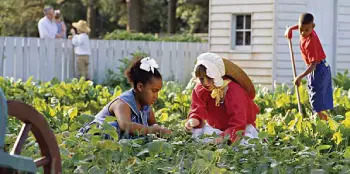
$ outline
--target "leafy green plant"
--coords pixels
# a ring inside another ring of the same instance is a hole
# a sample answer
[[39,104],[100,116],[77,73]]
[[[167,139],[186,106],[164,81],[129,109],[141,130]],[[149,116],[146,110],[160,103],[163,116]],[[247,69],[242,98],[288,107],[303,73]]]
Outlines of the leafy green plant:
[[347,69],[343,74],[342,74],[338,72],[334,78],[333,76],[333,81],[335,86],[337,87],[341,87],[345,90],[349,90],[350,88],[350,78],[348,73],[349,73]]
[[102,84],[106,86],[111,89],[113,89],[117,86],[118,86],[124,91],[131,88],[131,86],[127,79],[125,75],[125,70],[130,66],[133,61],[140,59],[144,57],[147,57],[147,54],[140,52],[136,52],[131,54],[131,58],[124,58],[120,60],[121,65],[118,67],[116,72],[110,69],[107,69],[105,76],[105,78]]
[[[301,96],[306,113],[305,115],[298,114],[296,97],[286,85],[278,86],[274,92],[258,87],[255,101],[261,109],[261,113],[257,116],[256,125],[259,131],[259,139],[249,139],[250,146],[243,146],[236,142],[230,145],[226,144],[216,145],[201,143],[193,140],[189,134],[185,132],[183,126],[189,110],[193,83],[189,84],[186,88],[173,82],[165,82],[162,89],[159,93],[159,99],[153,106],[158,123],[168,127],[173,131],[173,135],[161,137],[150,135],[134,140],[119,140],[114,128],[106,123],[116,118],[110,116],[100,129],[94,126],[84,136],[77,136],[78,130],[86,123],[90,122],[95,114],[111,100],[122,93],[121,87],[117,85],[111,91],[105,86],[93,84],[93,82],[82,79],[73,79],[69,82],[59,82],[55,80],[47,82],[33,81],[31,77],[26,81],[14,80],[0,77],[0,86],[8,99],[20,100],[31,105],[47,119],[56,136],[62,159],[63,173],[187,173],[318,173],[348,173],[350,169],[350,100],[349,91],[339,87],[334,89],[334,101],[335,109],[331,112],[329,121],[322,121],[315,117],[307,105],[307,95],[303,94],[306,89],[305,84],[301,88]],[[21,126],[18,120],[11,118],[8,121],[5,150],[13,146]],[[36,157],[40,154],[34,137],[30,136],[21,155]],[[105,139],[104,134],[108,134],[115,140]]]
[[151,34],[139,33],[135,33],[123,30],[115,30],[115,31],[108,33],[104,36],[104,39],[109,40],[134,40],[153,41],[157,41],[176,42],[204,42],[201,38],[193,35],[188,34],[184,34],[171,36],[161,37],[157,37]]

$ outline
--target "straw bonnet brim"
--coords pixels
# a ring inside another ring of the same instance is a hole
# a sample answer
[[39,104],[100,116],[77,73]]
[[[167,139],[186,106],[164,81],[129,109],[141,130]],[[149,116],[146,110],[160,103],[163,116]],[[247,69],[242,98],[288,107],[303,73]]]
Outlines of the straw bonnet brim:
[[86,33],[90,33],[91,30],[88,26],[86,22],[86,21],[81,20],[77,22],[75,22],[71,25],[74,25],[72,26],[79,30]]
[[254,99],[255,97],[255,89],[253,84],[251,80],[245,72],[238,66],[229,60],[224,58],[223,59],[225,67],[225,75],[226,75],[233,78],[235,80],[244,88],[251,99]]

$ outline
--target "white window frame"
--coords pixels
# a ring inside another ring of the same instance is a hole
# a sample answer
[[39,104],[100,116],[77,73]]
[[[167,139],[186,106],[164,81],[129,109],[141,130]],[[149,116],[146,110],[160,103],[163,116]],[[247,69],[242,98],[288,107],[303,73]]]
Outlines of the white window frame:
[[[231,47],[232,51],[238,51],[251,52],[252,40],[252,14],[250,13],[245,13],[241,14],[232,14],[231,31]],[[244,45],[236,45],[236,32],[243,32],[243,43]],[[243,16],[243,29],[237,29],[237,16]],[[250,45],[245,45],[245,37],[246,32],[250,32],[251,33],[250,38]],[[246,29],[246,16],[250,16],[251,18],[251,25],[250,29]]]

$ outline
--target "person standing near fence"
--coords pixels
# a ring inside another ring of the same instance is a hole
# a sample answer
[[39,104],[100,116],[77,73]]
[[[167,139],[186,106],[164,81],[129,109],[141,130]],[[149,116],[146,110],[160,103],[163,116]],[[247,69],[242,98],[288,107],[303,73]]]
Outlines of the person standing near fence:
[[53,39],[56,38],[60,38],[63,36],[60,34],[58,34],[58,30],[56,22],[53,20],[54,14],[54,10],[52,6],[46,6],[43,11],[45,16],[39,20],[38,25],[38,27],[40,38],[49,38]]
[[65,38],[67,38],[66,30],[66,26],[63,20],[60,10],[55,10],[54,13],[55,21],[57,25],[58,31],[58,35],[59,33],[62,37],[63,38],[67,39]]
[[85,20],[79,20],[79,22],[76,22],[71,25],[77,30],[77,34],[74,29],[71,29],[72,39],[72,44],[73,44],[75,48],[75,52],[77,59],[77,66],[78,72],[77,77],[79,78],[83,76],[88,80],[89,79],[90,79],[88,70],[89,66],[89,56],[91,55],[90,42],[88,34],[91,30],[88,26]]
[[285,36],[287,39],[291,39],[293,35],[293,30],[299,30],[300,36],[300,46],[301,55],[304,61],[308,68],[294,80],[295,85],[300,86],[301,80],[305,77],[307,77],[307,84],[309,96],[309,100],[312,107],[313,112],[318,115],[319,118],[323,120],[329,120],[327,110],[330,110],[334,108],[333,99],[333,92],[332,83],[331,68],[326,60],[326,55],[324,51],[320,40],[315,30],[314,16],[310,13],[304,13],[300,15],[298,24],[287,28],[285,32]]

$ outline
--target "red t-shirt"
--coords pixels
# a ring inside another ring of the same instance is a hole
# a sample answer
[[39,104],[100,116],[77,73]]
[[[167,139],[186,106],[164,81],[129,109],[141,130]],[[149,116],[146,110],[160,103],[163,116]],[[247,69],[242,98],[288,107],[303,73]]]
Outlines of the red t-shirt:
[[219,105],[221,106],[215,106],[215,100],[210,96],[211,92],[209,91],[200,84],[196,85],[192,93],[192,97],[191,110],[189,114],[189,118],[195,118],[201,121],[201,124],[205,119],[208,124],[212,127],[223,131],[222,136],[229,135],[232,142],[236,141],[236,132],[240,130],[245,130],[247,124],[251,124],[255,127],[256,116],[259,111],[258,107],[249,96],[245,90],[238,84],[234,82],[230,82],[224,99],[224,102]]
[[315,31],[314,29],[310,35],[311,36],[305,37],[300,36],[300,45],[301,53],[302,57],[307,65],[309,65],[314,62],[319,62],[326,58],[326,56],[323,49],[320,41]]

